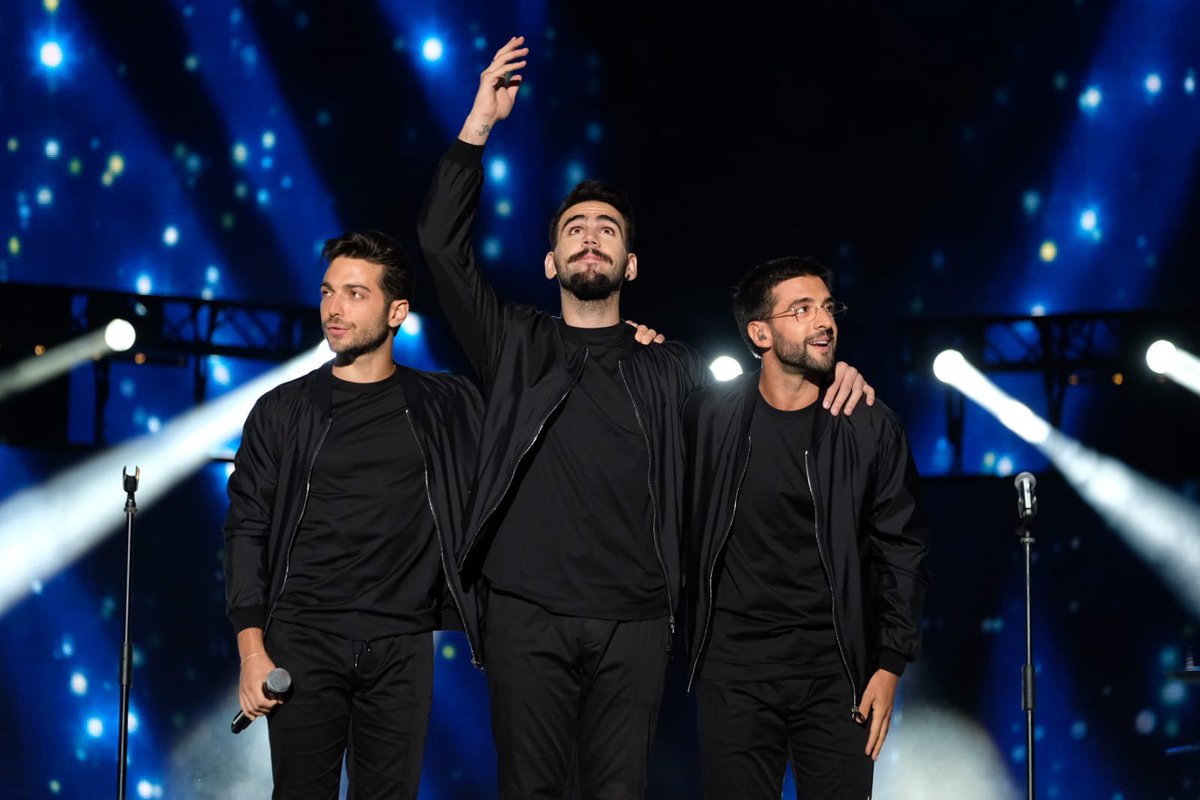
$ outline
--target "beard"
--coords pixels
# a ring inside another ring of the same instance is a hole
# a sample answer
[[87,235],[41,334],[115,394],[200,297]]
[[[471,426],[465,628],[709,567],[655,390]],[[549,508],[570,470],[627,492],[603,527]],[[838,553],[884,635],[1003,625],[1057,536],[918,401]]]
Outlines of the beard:
[[830,335],[830,349],[827,357],[815,356],[808,351],[807,340],[798,343],[777,343],[773,351],[780,363],[789,371],[801,374],[809,381],[823,385],[833,378],[836,348],[836,340]]
[[330,348],[335,354],[337,364],[347,364],[352,362],[360,356],[373,352],[383,346],[387,341],[390,331],[386,323],[386,318],[382,318],[376,324],[372,324],[368,327],[355,327],[341,341],[336,343],[326,335],[326,340]]
[[[565,275],[561,264],[557,264],[558,268],[558,281],[561,287],[581,301],[589,302],[606,300],[621,288],[625,269],[627,262],[626,258],[626,263],[614,270],[614,274],[606,274],[597,270],[584,270]],[[595,250],[585,250],[572,256],[567,261],[568,265],[589,254],[598,256],[609,264],[615,266],[613,260],[605,254]]]

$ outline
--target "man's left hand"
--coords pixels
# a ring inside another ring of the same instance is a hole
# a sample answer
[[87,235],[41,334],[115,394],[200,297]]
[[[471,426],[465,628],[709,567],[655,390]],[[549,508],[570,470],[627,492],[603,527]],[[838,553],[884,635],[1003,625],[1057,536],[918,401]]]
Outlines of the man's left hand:
[[877,760],[888,732],[893,711],[896,689],[900,677],[884,669],[877,669],[868,683],[859,705],[859,713],[864,715],[869,726],[869,732],[865,751],[873,760]]
[[875,400],[875,390],[866,382],[857,369],[844,362],[836,362],[834,373],[834,379],[825,394],[823,405],[833,416],[844,410],[846,415],[850,415],[860,399],[865,396],[867,405],[873,405]]

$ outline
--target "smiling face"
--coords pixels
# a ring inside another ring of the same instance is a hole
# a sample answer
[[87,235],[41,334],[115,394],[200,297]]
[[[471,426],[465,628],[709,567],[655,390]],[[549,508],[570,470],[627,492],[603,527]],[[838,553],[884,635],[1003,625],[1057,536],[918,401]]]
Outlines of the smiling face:
[[[751,322],[748,329],[751,339],[761,348],[771,355],[785,371],[798,373],[817,381],[829,376],[834,368],[837,334],[835,319],[825,309],[825,305],[833,301],[829,288],[820,277],[804,275],[782,281],[773,288],[770,318]],[[793,313],[786,313],[802,307],[808,309],[808,313],[799,318]]]
[[545,258],[545,271],[547,278],[558,278],[561,287],[581,301],[605,300],[620,289],[622,281],[636,277],[636,256],[626,251],[624,218],[614,206],[601,201],[586,201],[571,206],[561,215],[555,247]]
[[390,343],[392,330],[400,325],[407,314],[408,300],[388,300],[382,286],[383,266],[364,260],[339,256],[330,263],[321,286],[321,303],[320,308],[322,325],[329,348],[343,360],[352,360],[362,355],[373,352]]

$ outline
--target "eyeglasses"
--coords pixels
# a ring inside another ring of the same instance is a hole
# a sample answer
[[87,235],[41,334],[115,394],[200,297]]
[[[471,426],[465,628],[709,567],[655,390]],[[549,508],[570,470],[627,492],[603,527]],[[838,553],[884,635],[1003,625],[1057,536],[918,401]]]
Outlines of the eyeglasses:
[[818,309],[823,311],[832,318],[838,318],[844,315],[848,308],[846,304],[839,301],[829,301],[822,304],[797,304],[784,311],[765,317],[764,320],[790,316],[794,316],[799,322],[814,318]]

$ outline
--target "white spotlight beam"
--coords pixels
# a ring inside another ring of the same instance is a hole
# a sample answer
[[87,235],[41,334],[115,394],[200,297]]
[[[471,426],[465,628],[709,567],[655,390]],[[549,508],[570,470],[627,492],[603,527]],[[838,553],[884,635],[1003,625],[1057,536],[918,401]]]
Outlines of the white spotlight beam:
[[132,325],[125,320],[115,319],[105,327],[90,332],[76,339],[49,349],[39,356],[32,356],[0,372],[0,401],[41,384],[69,371],[77,365],[86,361],[104,357],[115,351],[128,349],[133,343],[135,336]]
[[124,499],[120,476],[123,467],[140,466],[143,478],[136,498],[140,508],[148,507],[209,460],[212,449],[236,435],[257,398],[278,384],[307,372],[331,357],[325,343],[210,403],[175,417],[156,434],[143,436],[100,454],[62,472],[45,483],[20,491],[0,505],[0,578],[0,615],[27,593],[33,584],[55,574],[109,533],[121,526]]
[[1200,359],[1188,351],[1182,350],[1167,340],[1158,340],[1148,348],[1146,355],[1147,364],[1152,371],[1166,376],[1196,394],[1200,394]]
[[944,351],[934,362],[935,376],[958,389],[995,416],[1008,428],[1039,449],[1089,505],[1114,529],[1145,562],[1155,570],[1174,593],[1193,613],[1200,614],[1200,529],[1200,507],[1168,488],[1139,473],[1116,459],[1093,450],[1055,429],[1025,406],[1002,391],[955,351]]

